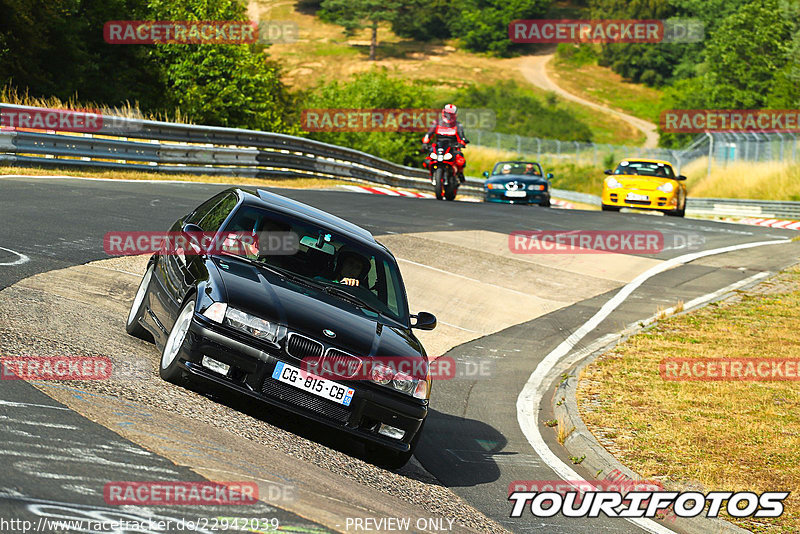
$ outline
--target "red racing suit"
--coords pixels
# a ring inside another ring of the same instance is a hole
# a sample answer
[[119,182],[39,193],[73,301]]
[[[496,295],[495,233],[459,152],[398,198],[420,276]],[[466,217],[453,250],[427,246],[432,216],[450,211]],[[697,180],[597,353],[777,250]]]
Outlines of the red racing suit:
[[[424,147],[430,144],[433,136],[437,138],[444,137],[448,137],[453,141],[455,154],[455,158],[454,162],[458,173],[463,175],[463,169],[466,165],[466,161],[459,147],[464,146],[469,143],[465,136],[463,127],[461,123],[456,121],[455,124],[447,124],[440,117],[430,126],[422,141]],[[428,169],[431,161],[430,154],[430,150],[423,163],[423,167]],[[435,151],[435,142],[430,148]]]

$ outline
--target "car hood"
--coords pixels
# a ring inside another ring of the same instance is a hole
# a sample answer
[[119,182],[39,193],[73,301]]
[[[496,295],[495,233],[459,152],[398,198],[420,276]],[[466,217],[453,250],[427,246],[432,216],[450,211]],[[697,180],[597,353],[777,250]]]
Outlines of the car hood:
[[672,182],[677,190],[678,185],[677,181],[668,178],[656,177],[635,176],[617,175],[613,175],[613,177],[622,184],[624,188],[630,189],[649,190],[656,190],[658,187],[667,182]]
[[[235,259],[215,258],[226,292],[228,305],[259,317],[284,325],[289,329],[358,356],[380,356],[421,357],[424,353],[422,346],[409,330],[368,315],[353,304],[319,290],[292,282],[268,271]],[[322,332],[327,329],[335,332],[335,338],[329,338]]]
[[548,181],[542,177],[527,175],[522,175],[508,174],[510,175],[493,176],[485,180],[485,183],[502,183],[515,182],[523,183],[527,185],[535,184],[540,185],[547,185]]

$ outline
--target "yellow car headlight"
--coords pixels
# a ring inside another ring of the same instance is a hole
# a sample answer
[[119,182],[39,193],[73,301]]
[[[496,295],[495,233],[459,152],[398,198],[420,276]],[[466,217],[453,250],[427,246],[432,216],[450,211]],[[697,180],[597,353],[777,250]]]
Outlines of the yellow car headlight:
[[674,189],[674,185],[670,182],[666,182],[657,187],[658,191],[659,190],[666,193],[671,193]]
[[610,189],[622,188],[624,186],[618,180],[612,177],[606,179],[606,186]]

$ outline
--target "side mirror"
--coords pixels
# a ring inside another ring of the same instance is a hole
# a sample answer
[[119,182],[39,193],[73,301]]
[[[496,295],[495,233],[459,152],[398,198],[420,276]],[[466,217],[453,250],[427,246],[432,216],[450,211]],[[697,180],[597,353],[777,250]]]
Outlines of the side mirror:
[[489,173],[488,171],[484,171],[482,174],[484,177],[488,179],[489,177]]
[[546,176],[547,179],[550,180],[554,178],[554,177],[553,173],[547,173]]
[[607,175],[612,175],[613,173],[613,171],[609,169],[608,169],[604,171],[604,174]]
[[186,239],[190,247],[194,250],[195,254],[200,254],[202,250],[201,242],[203,231],[198,225],[191,223],[186,223],[182,229],[182,233]]
[[687,177],[683,175],[678,175],[680,176],[677,176],[676,180],[682,181],[687,180]]
[[435,329],[437,325],[437,321],[436,317],[432,314],[428,312],[420,312],[416,315],[412,314],[411,317],[415,321],[412,321],[411,327],[422,330],[431,330]]

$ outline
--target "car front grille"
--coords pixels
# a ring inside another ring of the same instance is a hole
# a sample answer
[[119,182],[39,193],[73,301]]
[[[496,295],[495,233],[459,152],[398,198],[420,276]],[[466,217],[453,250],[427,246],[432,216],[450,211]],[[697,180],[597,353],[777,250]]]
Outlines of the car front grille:
[[300,407],[324,416],[339,423],[345,423],[348,421],[350,414],[349,408],[321,398],[286,384],[277,381],[267,376],[262,387],[262,391],[266,396],[278,399],[289,404]]
[[322,357],[323,351],[323,344],[310,338],[294,333],[290,333],[287,341],[286,350],[289,355],[297,359],[312,358],[318,359]]
[[362,366],[362,359],[330,347],[325,354],[322,364],[322,369],[331,369],[338,375],[344,378],[352,378],[358,373]]
[[652,201],[648,200],[631,200],[627,199],[626,198],[625,203],[629,204],[640,205],[650,205]]

